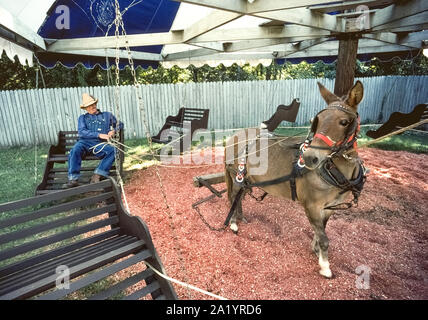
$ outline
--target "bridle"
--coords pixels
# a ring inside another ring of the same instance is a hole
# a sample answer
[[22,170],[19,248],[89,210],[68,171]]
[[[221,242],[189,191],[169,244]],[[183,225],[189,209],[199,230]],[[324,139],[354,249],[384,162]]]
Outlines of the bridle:
[[[347,150],[351,148],[356,148],[356,142],[360,128],[360,118],[357,112],[352,111],[350,107],[336,102],[331,104],[326,108],[322,110],[317,114],[312,122],[311,130],[308,134],[306,141],[305,150],[309,149],[309,148],[325,150],[331,150],[333,154],[340,154]],[[336,142],[326,135],[321,132],[316,132],[317,128],[319,114],[328,110],[339,110],[346,113],[351,115],[352,119],[349,124],[345,136],[342,140]],[[318,146],[314,146],[311,144],[314,139],[319,139],[323,141],[328,147]],[[313,134],[312,138],[309,137]]]

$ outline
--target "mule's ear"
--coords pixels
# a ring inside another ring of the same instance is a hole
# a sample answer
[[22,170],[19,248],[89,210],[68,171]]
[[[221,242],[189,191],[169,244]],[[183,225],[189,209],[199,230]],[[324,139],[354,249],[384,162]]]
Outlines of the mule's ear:
[[339,97],[338,97],[326,88],[319,82],[317,82],[318,84],[321,95],[328,105],[333,102],[338,101],[340,101]]
[[364,91],[363,84],[358,80],[355,84],[350,90],[348,94],[346,99],[346,103],[351,107],[356,109],[358,105],[361,101],[363,99]]

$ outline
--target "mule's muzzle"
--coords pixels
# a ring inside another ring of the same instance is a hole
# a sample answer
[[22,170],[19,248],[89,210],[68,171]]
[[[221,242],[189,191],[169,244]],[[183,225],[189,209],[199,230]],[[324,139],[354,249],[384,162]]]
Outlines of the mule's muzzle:
[[307,168],[311,170],[316,169],[320,164],[326,157],[327,156],[323,154],[318,150],[312,149],[308,149],[303,153],[303,157],[304,163],[306,167]]

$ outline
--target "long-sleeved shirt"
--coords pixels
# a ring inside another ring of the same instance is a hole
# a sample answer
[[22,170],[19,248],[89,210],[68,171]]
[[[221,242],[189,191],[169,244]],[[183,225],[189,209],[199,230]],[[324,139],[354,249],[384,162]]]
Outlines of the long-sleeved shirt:
[[117,121],[115,117],[112,113],[108,112],[101,112],[99,109],[96,114],[92,115],[88,113],[79,116],[78,121],[78,135],[80,139],[95,140],[99,141],[98,134],[108,134],[109,131],[118,129],[121,130],[124,126],[122,122],[120,122],[118,128],[116,128]]

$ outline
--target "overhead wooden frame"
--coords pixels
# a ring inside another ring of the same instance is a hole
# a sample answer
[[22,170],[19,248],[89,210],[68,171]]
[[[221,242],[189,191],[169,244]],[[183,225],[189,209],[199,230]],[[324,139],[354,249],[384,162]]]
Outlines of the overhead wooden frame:
[[[338,39],[345,37],[355,37],[360,39],[359,52],[374,53],[389,50],[396,52],[421,49],[428,37],[428,0],[354,0],[348,1],[322,0],[172,0],[179,2],[211,8],[211,13],[184,29],[158,33],[148,33],[114,37],[99,37],[71,39],[44,39],[27,28],[0,7],[0,28],[17,36],[20,42],[32,46],[34,50],[68,54],[114,57],[117,43],[122,48],[129,46],[130,48],[143,46],[184,44],[189,46],[187,50],[156,54],[132,51],[132,56],[136,59],[158,62],[188,60],[214,60],[223,57],[240,60],[258,57],[269,59],[299,57],[303,55],[312,57],[337,53]],[[223,26],[244,16],[257,17],[264,21],[258,26],[250,26],[246,28],[224,29]],[[125,59],[128,54],[123,51],[118,54]]]
[[[378,46],[365,46],[366,42],[362,41],[359,48],[360,52],[373,53],[389,50],[400,51],[422,49],[422,40],[428,40],[428,34],[424,29],[428,23],[428,1],[420,0],[407,1],[387,0],[369,0],[343,1],[339,3],[335,0],[231,0],[227,1],[217,0],[173,0],[180,2],[208,7],[214,10],[208,15],[185,29],[159,33],[134,34],[123,37],[109,37],[57,40],[46,47],[47,51],[65,53],[95,55],[102,55],[105,48],[115,48],[118,41],[121,48],[128,45],[132,48],[137,46],[187,44],[194,47],[185,51],[171,52],[163,55],[149,54],[144,55],[145,60],[160,61],[215,59],[222,57],[242,60],[250,57],[280,58],[298,56],[300,51],[309,56],[317,55],[327,51],[331,53],[335,49],[324,49],[318,45],[325,42],[337,39],[345,34],[349,34],[379,42]],[[266,22],[256,27],[233,29],[223,29],[219,27],[246,15],[263,18]],[[284,48],[267,53],[266,50],[275,45],[287,45]],[[368,25],[354,26],[363,18],[369,19]],[[341,14],[332,15],[327,13],[340,10]],[[144,56],[135,52],[135,59]],[[251,49],[253,54],[245,52]]]

